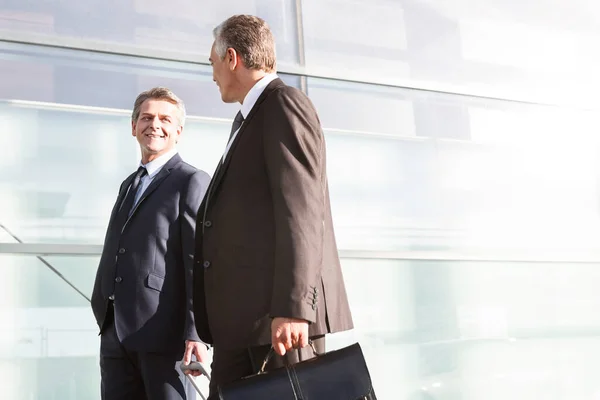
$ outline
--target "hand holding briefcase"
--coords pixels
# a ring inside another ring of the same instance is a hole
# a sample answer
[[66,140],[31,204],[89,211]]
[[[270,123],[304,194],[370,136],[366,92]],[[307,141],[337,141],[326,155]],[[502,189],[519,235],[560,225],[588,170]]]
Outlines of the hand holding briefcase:
[[259,373],[219,387],[219,400],[372,400],[376,400],[369,372],[359,343],[337,350],[318,354],[310,342],[317,357],[292,365],[270,371],[264,372],[264,368],[274,352],[272,348],[267,356]]

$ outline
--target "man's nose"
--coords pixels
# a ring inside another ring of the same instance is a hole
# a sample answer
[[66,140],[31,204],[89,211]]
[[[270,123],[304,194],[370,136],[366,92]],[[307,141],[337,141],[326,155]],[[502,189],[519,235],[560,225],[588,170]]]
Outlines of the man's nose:
[[157,115],[156,117],[153,118],[152,123],[152,128],[155,129],[159,129],[161,125],[161,122]]

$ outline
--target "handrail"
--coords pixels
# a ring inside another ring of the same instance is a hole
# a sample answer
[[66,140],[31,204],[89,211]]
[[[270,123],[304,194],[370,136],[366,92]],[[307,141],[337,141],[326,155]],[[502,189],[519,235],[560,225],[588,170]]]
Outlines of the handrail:
[[[39,254],[34,256],[39,260],[49,269],[62,280],[74,290],[81,296],[89,302],[91,303],[91,299],[87,296],[71,282],[51,264],[44,258]],[[4,230],[5,232],[18,242],[17,245],[27,245],[17,236],[4,225],[0,223],[0,229]]]
[[[554,263],[593,264],[600,263],[600,252],[586,251],[548,251],[544,250],[532,251],[503,250],[471,252],[465,251],[411,251],[354,250],[344,249],[339,249],[339,256],[343,259],[366,259],[408,261],[470,262],[513,263]],[[102,252],[102,245],[94,244],[80,244],[24,243],[0,243],[0,254],[8,254],[42,256],[55,255],[80,256],[100,256]]]

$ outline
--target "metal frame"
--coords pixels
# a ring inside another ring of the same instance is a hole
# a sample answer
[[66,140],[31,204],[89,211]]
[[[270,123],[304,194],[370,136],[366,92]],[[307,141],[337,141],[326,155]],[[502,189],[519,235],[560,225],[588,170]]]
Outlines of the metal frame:
[[[109,116],[130,117],[132,110],[92,106],[69,104],[34,101],[30,100],[20,100],[0,99],[0,104],[5,104],[22,108],[32,108],[38,110],[52,110],[66,112],[91,114]],[[420,141],[453,141],[471,144],[477,144],[477,142],[469,141],[465,141],[458,139],[443,139],[423,137],[409,135],[393,134],[346,129],[322,127],[326,134],[368,136],[382,138],[399,140]],[[191,115],[186,115],[186,122],[220,123],[230,125],[233,119],[231,118],[225,118]]]
[[[13,106],[24,108],[32,108],[38,110],[53,110],[69,112],[113,116],[131,117],[131,109],[123,109],[103,107],[71,104],[45,102],[28,100],[0,99],[0,104],[6,104]],[[231,124],[232,120],[231,118],[225,118],[202,116],[186,115],[186,121],[205,122]]]
[[28,255],[41,256],[58,256],[62,255],[71,256],[99,256],[102,251],[102,245],[68,244],[31,243],[0,243],[0,254]]
[[[296,32],[298,48],[298,58],[299,64],[305,68],[306,64],[305,56],[304,33],[303,17],[302,0],[295,0],[296,28]],[[303,75],[300,78],[300,88],[304,93],[308,94],[307,76]]]
[[[356,259],[408,261],[468,262],[513,263],[559,263],[582,264],[600,264],[600,253],[548,252],[539,253],[525,252],[511,252],[501,253],[497,252],[475,253],[462,252],[408,251],[350,250],[340,249],[339,254],[342,259]],[[100,256],[102,251],[102,245],[92,244],[62,244],[40,243],[0,243],[0,255],[5,254],[31,256]]]

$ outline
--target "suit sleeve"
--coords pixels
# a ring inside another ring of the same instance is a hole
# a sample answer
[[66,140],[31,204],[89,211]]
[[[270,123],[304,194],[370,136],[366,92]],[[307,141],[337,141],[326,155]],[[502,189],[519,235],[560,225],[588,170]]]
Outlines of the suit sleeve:
[[198,170],[191,177],[185,194],[182,198],[182,202],[180,210],[181,226],[181,237],[183,260],[185,271],[186,307],[185,340],[200,341],[195,326],[192,301],[193,297],[193,264],[195,241],[196,216],[208,186],[210,178],[205,172]]
[[263,139],[266,169],[273,201],[276,237],[275,250],[275,267],[270,312],[271,317],[284,317],[304,319],[310,322],[316,322],[316,299],[320,285],[323,248],[324,214],[324,141],[319,120],[312,104],[304,94],[294,89],[286,88],[273,94],[274,98],[269,100],[269,112],[266,118]]

